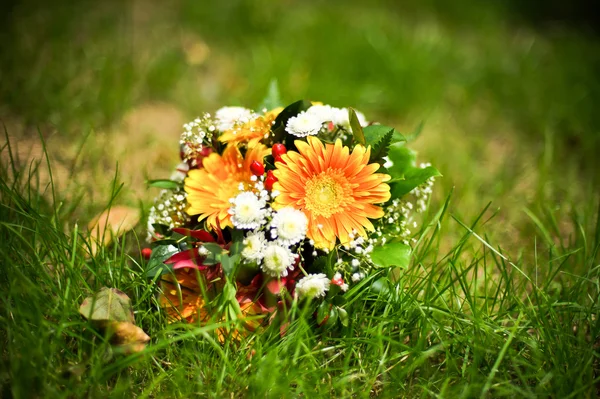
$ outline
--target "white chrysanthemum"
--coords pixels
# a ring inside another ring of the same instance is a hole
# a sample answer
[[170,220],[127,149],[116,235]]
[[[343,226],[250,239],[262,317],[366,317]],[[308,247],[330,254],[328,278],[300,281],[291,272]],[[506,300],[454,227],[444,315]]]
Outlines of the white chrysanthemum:
[[251,233],[243,240],[244,248],[241,253],[241,256],[245,259],[259,263],[262,259],[264,255],[264,251],[266,247],[266,241],[265,237],[264,232],[258,232],[256,233]]
[[322,127],[322,122],[320,118],[306,112],[302,112],[294,117],[289,118],[286,127],[286,131],[291,134],[298,137],[305,137],[311,135],[315,135],[319,132]]
[[253,115],[252,111],[246,108],[242,107],[234,107],[231,106],[227,107],[223,107],[216,111],[215,117],[217,124],[217,129],[222,132],[228,130],[232,129],[236,124],[240,123],[244,123],[251,119]]
[[307,114],[312,115],[323,123],[333,121],[335,116],[335,111],[334,113],[335,108],[333,108],[329,105],[314,105],[309,108],[306,111]]
[[306,216],[303,212],[290,207],[286,207],[276,212],[270,224],[272,237],[276,238],[286,245],[292,245],[297,243],[304,239],[306,235],[308,220]]
[[267,245],[264,251],[262,270],[266,273],[274,277],[288,276],[288,269],[293,268],[295,257],[294,255],[288,247],[283,247],[274,242],[267,244]]
[[300,298],[312,298],[325,296],[326,292],[329,290],[330,282],[329,278],[324,274],[311,274],[301,279],[296,285],[296,292]]
[[265,207],[266,203],[253,193],[248,191],[246,191],[239,194],[231,200],[232,206],[228,211],[232,215],[231,219],[232,223],[236,228],[245,229],[256,229],[265,222],[265,218],[267,211]]
[[[335,125],[341,126],[347,129],[350,128],[349,114],[349,110],[346,108],[332,108],[333,117],[332,121]],[[355,110],[356,115],[359,121],[360,125],[364,127],[368,125],[368,121],[367,121],[365,116],[362,112]]]

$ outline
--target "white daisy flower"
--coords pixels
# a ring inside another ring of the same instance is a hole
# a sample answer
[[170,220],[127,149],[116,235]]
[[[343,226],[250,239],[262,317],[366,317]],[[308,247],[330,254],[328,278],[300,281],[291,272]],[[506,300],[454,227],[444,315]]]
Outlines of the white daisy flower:
[[223,107],[216,111],[215,116],[216,120],[216,124],[217,130],[221,131],[221,132],[232,129],[236,124],[240,123],[244,123],[250,120],[253,116],[253,112],[247,108],[241,107],[233,107]]
[[264,253],[262,268],[264,272],[274,277],[285,277],[288,273],[288,269],[292,269],[295,261],[295,256],[288,247],[283,247],[274,242],[272,242],[267,244]]
[[265,222],[265,218],[267,211],[265,207],[267,204],[253,193],[248,191],[244,191],[231,200],[232,206],[228,211],[232,215],[231,219],[232,223],[236,228],[245,229],[256,229]]
[[322,127],[322,122],[320,118],[306,112],[302,112],[294,117],[289,118],[286,125],[286,130],[288,133],[298,137],[305,137],[311,135],[315,135],[319,132]]
[[326,292],[329,290],[330,284],[330,280],[326,275],[321,273],[322,274],[311,274],[301,279],[296,285],[296,292],[299,297],[304,298],[313,298],[325,296]]
[[[349,110],[346,108],[332,108],[333,116],[332,122],[337,125],[344,127],[344,128],[349,129],[350,127],[349,114]],[[365,116],[362,112],[355,110],[355,112],[359,121],[360,125],[364,127],[368,125],[368,121],[367,121]]]
[[297,243],[304,239],[306,235],[308,220],[306,216],[303,212],[290,207],[286,207],[276,212],[270,224],[272,237],[276,238],[286,245],[292,245]]
[[264,232],[249,233],[243,241],[244,247],[241,253],[242,257],[250,261],[256,261],[258,264],[262,260],[266,246],[266,241],[265,237]]
[[323,123],[333,121],[335,116],[334,108],[329,105],[314,105],[309,108],[306,111],[307,114],[312,115]]

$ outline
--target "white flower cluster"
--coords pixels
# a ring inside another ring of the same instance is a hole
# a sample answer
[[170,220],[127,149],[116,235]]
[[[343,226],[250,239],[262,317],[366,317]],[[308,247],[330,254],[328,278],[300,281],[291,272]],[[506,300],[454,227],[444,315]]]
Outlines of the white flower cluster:
[[[418,224],[413,213],[414,211],[421,213],[425,211],[427,207],[427,203],[432,192],[432,187],[436,178],[432,177],[425,182],[411,191],[411,197],[406,197],[402,199],[394,199],[391,204],[384,208],[384,215],[380,220],[375,232],[375,237],[369,240],[374,245],[382,245],[392,238],[398,238],[405,244],[409,244],[412,233],[411,229],[417,228]],[[420,167],[423,168],[430,166],[430,164],[421,164]],[[414,238],[412,242],[417,242]]]
[[205,146],[210,147],[213,136],[217,128],[216,127],[209,113],[206,113],[190,122],[183,125],[184,131],[181,135],[180,140],[180,145],[184,161],[189,162],[192,166],[196,166],[197,158],[199,157]]
[[[285,277],[294,266],[298,257],[292,247],[305,240],[308,222],[306,215],[301,211],[291,208],[284,208],[278,211],[273,211],[269,205],[270,197],[278,195],[275,191],[270,194],[264,189],[264,176],[254,179],[255,183],[252,190],[244,190],[244,186],[240,185],[241,192],[235,197],[229,200],[233,206],[229,209],[233,226],[239,229],[250,230],[246,235],[243,242],[244,247],[241,253],[243,261],[255,263],[261,267],[264,272],[274,277]],[[270,231],[271,241],[266,238],[265,231]]]
[[216,128],[221,132],[223,132],[232,129],[236,126],[246,123],[255,117],[255,116],[252,110],[243,107],[231,106],[223,107],[216,111],[215,115],[216,123]]
[[[347,281],[357,282],[364,278],[370,269],[372,264],[370,255],[377,243],[372,237],[366,239],[355,230],[350,233],[350,241],[342,246],[341,250],[345,255],[337,259],[335,267],[336,273],[331,281],[339,281],[343,278]],[[344,281],[340,286],[343,291],[348,290],[348,284]]]
[[[432,189],[435,179],[434,177],[430,177],[426,182],[412,190],[411,193],[416,197],[416,202],[417,212],[424,212],[427,207],[427,203],[432,192]],[[422,163],[418,166],[423,169],[432,165],[429,163]]]
[[187,206],[186,199],[187,194],[182,188],[175,190],[162,190],[156,199],[154,206],[150,209],[147,224],[148,236],[146,240],[150,242],[153,238],[162,238],[155,230],[153,224],[159,224],[164,225],[171,229],[183,226],[189,222],[190,218],[185,210]]
[[[298,137],[305,137],[311,135],[318,135],[323,129],[325,124],[330,122],[334,125],[346,130],[350,130],[350,124],[348,110],[347,108],[338,108],[320,104],[312,106],[305,111],[301,112],[296,116],[289,119],[286,125],[286,130],[288,133]],[[365,117],[361,112],[355,111],[361,126],[366,126],[368,123]]]
[[328,277],[324,274],[320,273],[321,274],[310,274],[302,278],[296,285],[295,289],[296,295],[301,298],[305,298],[309,299],[314,298],[323,297],[329,289],[331,282]]

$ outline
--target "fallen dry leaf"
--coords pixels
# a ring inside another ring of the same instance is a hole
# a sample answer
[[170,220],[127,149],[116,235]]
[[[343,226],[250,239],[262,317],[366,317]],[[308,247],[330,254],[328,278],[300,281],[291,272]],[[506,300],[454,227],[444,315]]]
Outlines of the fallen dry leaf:
[[105,324],[105,332],[110,336],[110,342],[120,351],[126,354],[138,353],[142,351],[150,340],[150,338],[143,330],[132,323],[112,321]]
[[79,311],[85,318],[91,321],[96,328],[104,333],[109,339],[111,344],[119,351],[126,354],[136,353],[142,351],[145,347],[146,343],[150,341],[150,337],[140,328],[136,326],[130,298],[124,293],[117,289],[104,287],[92,296],[85,299],[80,306]]
[[114,239],[133,229],[139,221],[141,216],[139,209],[125,206],[115,206],[106,210],[92,219],[88,226],[90,232],[91,244],[91,251],[92,255],[96,254],[99,244],[108,245]]
[[79,311],[86,319],[100,322],[107,321],[111,321],[135,323],[133,311],[130,299],[127,295],[118,289],[104,287],[92,296],[85,299],[80,306]]

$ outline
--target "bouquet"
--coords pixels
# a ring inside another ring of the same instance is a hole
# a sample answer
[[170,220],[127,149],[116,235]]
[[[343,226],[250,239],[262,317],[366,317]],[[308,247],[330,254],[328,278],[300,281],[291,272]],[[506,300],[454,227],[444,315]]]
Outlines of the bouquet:
[[289,310],[300,304],[307,307],[319,326],[347,325],[348,319],[344,296],[359,292],[384,269],[407,267],[410,258],[412,230],[418,226],[413,213],[425,210],[437,170],[426,163],[417,166],[415,153],[407,148],[405,137],[391,127],[368,122],[363,114],[350,108],[338,108],[316,102],[298,101],[286,107],[275,107],[257,112],[241,107],[224,107],[211,114],[207,113],[185,125],[180,142],[181,163],[169,180],[152,180],[149,185],[163,189],[149,212],[148,233],[152,249],[146,249],[148,277],[159,279],[162,286],[160,302],[170,319],[201,323],[226,321],[217,331],[220,341],[231,335],[235,338],[274,323],[284,327],[289,320]]

